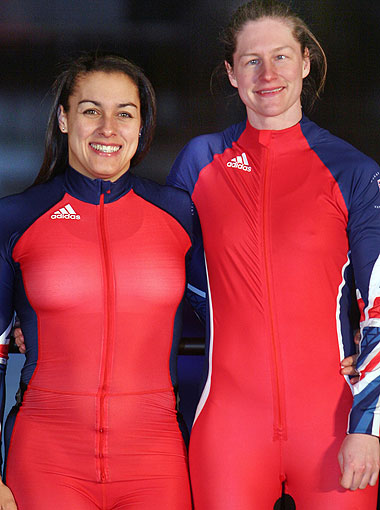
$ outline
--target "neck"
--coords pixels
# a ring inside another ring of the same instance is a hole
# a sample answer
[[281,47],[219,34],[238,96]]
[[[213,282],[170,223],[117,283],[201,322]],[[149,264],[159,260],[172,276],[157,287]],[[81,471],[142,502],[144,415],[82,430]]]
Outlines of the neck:
[[264,116],[258,115],[251,110],[247,109],[247,115],[250,125],[259,130],[283,130],[291,127],[297,124],[301,120],[302,116],[302,109],[300,105],[297,109],[283,113],[277,116]]

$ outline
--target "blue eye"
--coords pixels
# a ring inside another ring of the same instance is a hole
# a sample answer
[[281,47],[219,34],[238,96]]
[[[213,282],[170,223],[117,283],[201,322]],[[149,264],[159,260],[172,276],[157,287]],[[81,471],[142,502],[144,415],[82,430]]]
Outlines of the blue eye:
[[279,55],[275,58],[278,60],[285,60],[286,58],[286,56],[284,55]]
[[252,65],[253,66],[258,65],[260,61],[258,60],[260,59],[251,59],[248,63],[248,65]]

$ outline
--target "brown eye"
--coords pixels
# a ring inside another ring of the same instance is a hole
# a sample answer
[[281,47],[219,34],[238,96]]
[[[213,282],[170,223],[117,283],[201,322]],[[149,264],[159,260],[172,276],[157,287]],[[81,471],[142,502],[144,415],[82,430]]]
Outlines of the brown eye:
[[88,109],[84,111],[83,114],[88,115],[96,115],[97,113],[97,111],[93,109]]

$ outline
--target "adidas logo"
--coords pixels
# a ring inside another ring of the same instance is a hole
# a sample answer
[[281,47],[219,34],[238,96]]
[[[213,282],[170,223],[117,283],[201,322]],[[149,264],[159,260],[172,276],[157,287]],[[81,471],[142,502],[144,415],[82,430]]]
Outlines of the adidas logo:
[[227,164],[227,167],[237,168],[243,170],[247,172],[251,172],[251,166],[249,166],[249,163],[247,157],[245,153],[242,153],[241,156],[237,156],[236,158],[232,158]]
[[80,215],[76,213],[70,204],[66,204],[64,207],[56,211],[51,215],[51,219],[69,219],[80,220]]

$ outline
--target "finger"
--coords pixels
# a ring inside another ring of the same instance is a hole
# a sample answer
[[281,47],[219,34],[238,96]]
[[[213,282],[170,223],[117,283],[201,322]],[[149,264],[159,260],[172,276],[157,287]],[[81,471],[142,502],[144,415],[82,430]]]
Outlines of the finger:
[[15,328],[13,333],[13,337],[14,335],[16,341],[18,340],[22,340],[22,342],[24,338],[23,335],[22,330],[19,328]]
[[344,461],[343,456],[341,452],[339,452],[338,457],[338,461],[340,468],[341,472],[340,483],[345,489],[349,489],[351,485],[352,481],[352,473],[350,474],[344,467]]
[[353,475],[354,477],[353,469],[344,465],[343,460],[343,458],[341,459],[338,458],[341,469],[342,475],[340,479],[340,482],[342,486],[346,489],[350,489],[352,487],[353,483]]
[[25,349],[25,342],[16,342],[17,347],[20,349]]
[[367,484],[369,479],[370,478],[366,476],[365,470],[365,466],[357,468],[354,472],[350,488],[351,490],[355,490],[359,488],[363,479],[365,482],[365,484],[363,488],[365,488]]
[[341,477],[340,482],[341,486],[346,489],[351,489],[353,477],[346,473]]
[[359,345],[361,337],[360,332],[360,330],[359,330],[355,333],[354,338],[354,343],[357,345]]
[[377,470],[374,472],[373,472],[369,480],[369,484],[370,486],[374,486],[376,485],[379,473]]
[[351,366],[355,367],[356,365],[358,355],[356,354],[354,355],[352,355],[345,358],[341,361],[341,367],[351,367]]
[[347,356],[347,358],[342,359],[342,361],[340,363],[342,367],[348,367],[352,366],[355,367],[358,359],[358,354],[352,354],[352,356]]
[[24,344],[19,347],[19,351],[21,354],[25,354],[26,352],[26,348]]
[[20,347],[24,346],[24,341],[22,340],[16,340],[15,338],[15,342],[17,346],[17,347],[21,348]]
[[364,472],[360,481],[359,486],[360,489],[365,489],[367,486],[370,480],[371,476],[371,471],[368,471]]
[[23,336],[19,337],[21,336],[17,337],[15,337],[15,342],[18,347],[19,347],[25,343],[24,341],[24,337]]
[[340,373],[343,375],[353,376],[357,376],[358,375],[358,371],[354,368],[356,367],[348,366],[350,367],[345,367],[341,369]]

